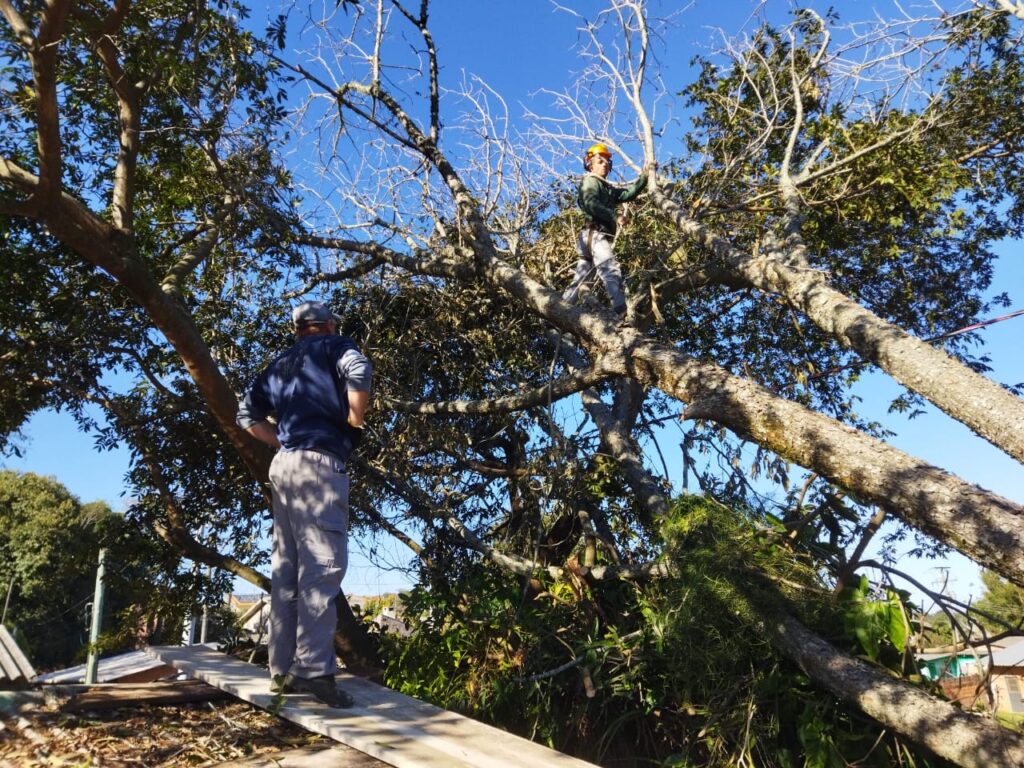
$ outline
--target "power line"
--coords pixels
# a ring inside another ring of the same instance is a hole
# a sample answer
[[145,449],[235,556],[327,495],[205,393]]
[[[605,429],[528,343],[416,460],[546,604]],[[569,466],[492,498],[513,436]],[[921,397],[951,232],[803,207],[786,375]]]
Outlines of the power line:
[[[924,339],[925,343],[932,343],[946,339],[1020,316],[1024,315],[1024,309],[1019,309],[1007,314],[986,320],[977,322],[947,333]],[[871,364],[869,361],[861,360],[843,365],[834,367],[807,377],[808,381],[826,377],[854,367]],[[789,384],[786,388],[793,386],[796,382]]]
[[1019,316],[1024,315],[1024,309],[1019,309],[1007,314],[987,320],[978,322],[964,327],[948,333],[925,339],[926,342],[933,342],[948,338],[1013,318]]

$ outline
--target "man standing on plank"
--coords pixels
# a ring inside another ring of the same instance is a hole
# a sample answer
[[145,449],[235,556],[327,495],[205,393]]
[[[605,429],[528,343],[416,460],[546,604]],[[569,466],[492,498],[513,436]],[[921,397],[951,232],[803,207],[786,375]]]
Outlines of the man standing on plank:
[[[293,309],[292,318],[296,341],[289,350],[274,360],[258,377],[240,405],[236,423],[253,436],[278,450],[269,471],[274,512],[269,657],[272,693],[310,693],[333,708],[352,707],[352,697],[335,684],[336,659],[333,640],[337,618],[334,604],[347,566],[347,540],[349,481],[345,465],[351,453],[361,440],[365,414],[369,404],[372,366],[350,337],[336,335],[338,317],[320,302],[306,302]],[[276,417],[276,425],[267,419],[272,412]]]

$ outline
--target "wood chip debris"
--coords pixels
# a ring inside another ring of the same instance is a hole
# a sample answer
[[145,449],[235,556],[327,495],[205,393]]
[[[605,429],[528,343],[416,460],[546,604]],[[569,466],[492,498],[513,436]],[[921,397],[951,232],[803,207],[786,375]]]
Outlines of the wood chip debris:
[[70,713],[53,710],[24,712],[0,720],[0,768],[29,768],[59,766],[82,768],[202,768],[240,759],[267,756],[294,748],[333,745],[330,741],[241,701],[192,703],[172,706],[127,705],[116,709]]

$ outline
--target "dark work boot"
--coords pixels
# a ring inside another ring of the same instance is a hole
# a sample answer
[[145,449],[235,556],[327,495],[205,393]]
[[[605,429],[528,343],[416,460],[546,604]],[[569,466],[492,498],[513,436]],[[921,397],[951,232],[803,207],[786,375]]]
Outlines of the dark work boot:
[[289,673],[284,680],[283,693],[309,693],[332,708],[349,708],[353,706],[354,700],[349,694],[337,687],[334,675],[329,675],[313,678],[301,678]]

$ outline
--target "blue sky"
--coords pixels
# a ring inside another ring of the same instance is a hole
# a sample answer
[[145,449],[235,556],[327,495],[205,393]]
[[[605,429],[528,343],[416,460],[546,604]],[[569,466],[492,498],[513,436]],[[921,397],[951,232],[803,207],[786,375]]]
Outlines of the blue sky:
[[[466,71],[478,75],[506,97],[513,118],[523,113],[524,106],[540,110],[548,100],[538,89],[559,89],[568,85],[581,65],[572,48],[577,43],[576,21],[544,0],[445,0],[437,2],[431,17],[442,62],[442,83],[454,87]],[[885,375],[871,374],[858,387],[864,413],[882,421],[899,433],[891,442],[905,450],[1012,499],[1024,502],[1024,474],[1020,466],[949,418],[932,410],[915,420],[885,413],[889,402],[900,391]],[[122,508],[127,455],[123,450],[102,453],[95,450],[90,437],[77,432],[71,417],[46,412],[35,415],[28,425],[25,457],[2,460],[4,467],[54,476],[84,501],[104,499],[116,509]],[[672,10],[687,8],[675,17],[660,64],[666,79],[679,89],[689,82],[690,58],[720,42],[715,26],[734,34],[750,22],[751,12],[762,4],[748,0],[697,0],[689,6],[682,3],[651,3],[655,9]],[[1024,382],[1024,361],[1018,341],[1024,329],[1024,316],[980,331],[993,364],[992,378],[1003,383]],[[1024,307],[1024,246],[1020,242],[1002,244],[992,293],[1009,292],[1015,309]],[[367,595],[392,589],[406,582],[391,571],[378,568],[355,552],[345,590]],[[963,599],[977,590],[977,569],[960,559],[954,561],[954,592]],[[889,13],[890,3],[809,2],[820,11],[833,6],[845,17],[869,15],[876,8]],[[402,564],[408,559],[404,548],[397,547],[383,551],[382,564]],[[937,575],[934,562],[909,567],[926,583],[932,583]],[[777,19],[792,5],[784,0],[771,0],[766,8]],[[602,7],[599,2],[566,3],[583,12]],[[254,12],[253,26],[263,27],[263,11]]]

